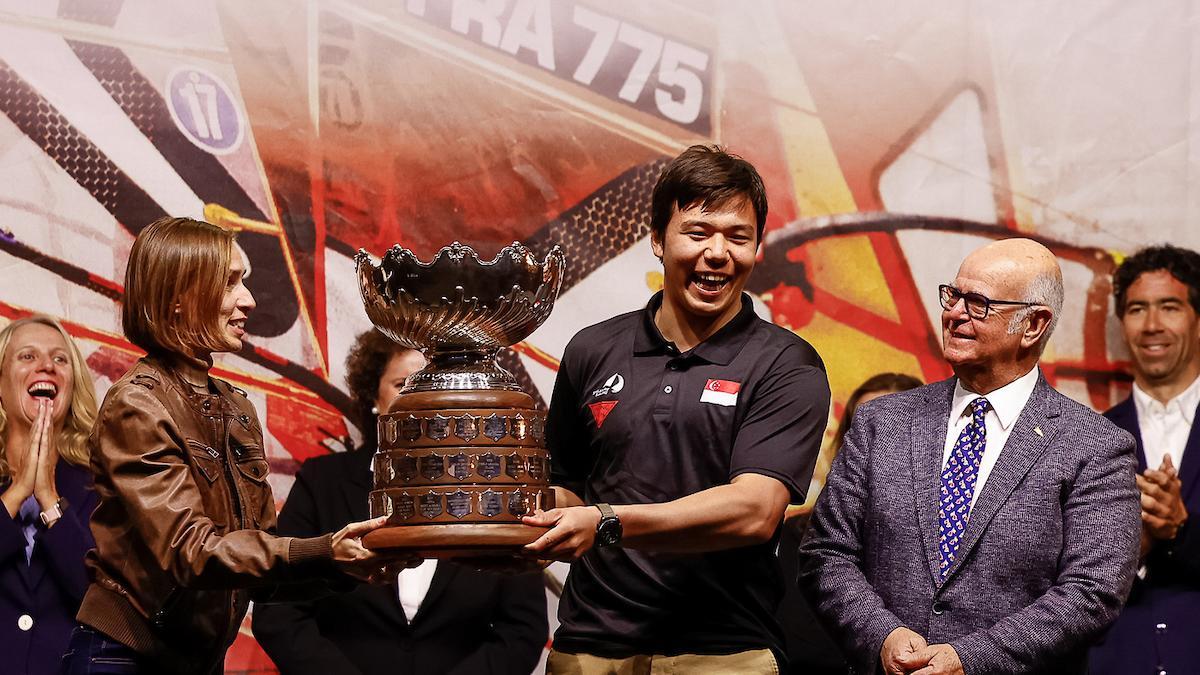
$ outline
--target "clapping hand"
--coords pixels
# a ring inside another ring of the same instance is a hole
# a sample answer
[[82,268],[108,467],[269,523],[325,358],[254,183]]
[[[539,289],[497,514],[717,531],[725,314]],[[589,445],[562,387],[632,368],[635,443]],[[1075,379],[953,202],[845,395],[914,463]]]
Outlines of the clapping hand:
[[1141,516],[1144,530],[1150,537],[1160,540],[1169,540],[1174,538],[1187,519],[1188,514],[1181,495],[1181,481],[1169,455],[1165,455],[1158,469],[1149,469],[1137,477],[1137,484],[1141,493]]
[[43,512],[59,502],[55,483],[55,468],[58,457],[57,448],[54,442],[54,431],[52,422],[54,406],[53,401],[42,399],[37,402],[38,411],[32,426],[29,445],[20,468],[9,487],[0,497],[10,517],[15,519],[22,504],[29,496],[35,495]]

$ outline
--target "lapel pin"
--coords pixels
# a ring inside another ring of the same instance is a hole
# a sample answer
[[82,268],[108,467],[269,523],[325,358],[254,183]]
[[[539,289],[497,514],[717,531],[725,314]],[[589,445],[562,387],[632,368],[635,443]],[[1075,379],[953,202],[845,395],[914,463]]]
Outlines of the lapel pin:
[[1035,426],[1034,431],[1039,437],[1043,437],[1044,436],[1043,432],[1040,427],[1041,426]]

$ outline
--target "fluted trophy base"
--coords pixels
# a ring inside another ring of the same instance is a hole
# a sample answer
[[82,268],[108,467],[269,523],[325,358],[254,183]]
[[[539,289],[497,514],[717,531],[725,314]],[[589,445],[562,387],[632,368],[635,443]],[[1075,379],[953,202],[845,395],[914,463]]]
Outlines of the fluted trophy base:
[[364,545],[371,550],[415,553],[423,557],[448,558],[513,557],[547,530],[522,524],[522,517],[554,507],[554,494],[549,485],[550,464],[544,441],[545,414],[528,394],[518,391],[480,391],[444,390],[401,393],[379,419],[378,450],[373,461],[374,487],[369,496],[371,517],[387,516],[387,524],[363,538]]

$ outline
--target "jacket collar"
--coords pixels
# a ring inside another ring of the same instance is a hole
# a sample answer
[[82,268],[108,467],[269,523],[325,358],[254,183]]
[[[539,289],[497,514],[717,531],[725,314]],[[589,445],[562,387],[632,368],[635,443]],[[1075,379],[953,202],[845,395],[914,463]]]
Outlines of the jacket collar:
[[[230,414],[241,419],[244,415],[236,403],[231,400],[218,382],[210,376],[209,366],[203,362],[176,354],[155,353],[142,358],[142,363],[159,375],[161,384],[175,389],[194,412],[201,415],[211,415]],[[210,385],[202,390],[192,383],[204,381]]]

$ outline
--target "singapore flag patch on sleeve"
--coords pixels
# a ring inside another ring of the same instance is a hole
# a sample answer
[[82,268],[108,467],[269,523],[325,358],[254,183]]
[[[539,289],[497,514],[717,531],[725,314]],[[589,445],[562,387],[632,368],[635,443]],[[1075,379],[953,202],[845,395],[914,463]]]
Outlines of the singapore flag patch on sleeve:
[[740,388],[740,382],[724,380],[708,379],[699,401],[724,406],[735,406]]

